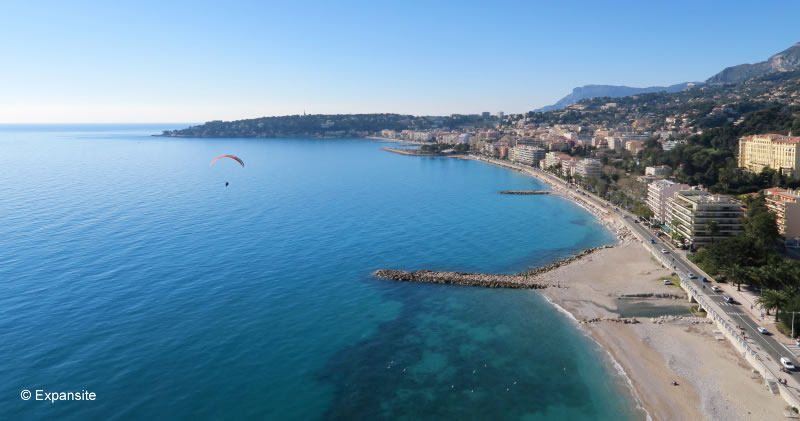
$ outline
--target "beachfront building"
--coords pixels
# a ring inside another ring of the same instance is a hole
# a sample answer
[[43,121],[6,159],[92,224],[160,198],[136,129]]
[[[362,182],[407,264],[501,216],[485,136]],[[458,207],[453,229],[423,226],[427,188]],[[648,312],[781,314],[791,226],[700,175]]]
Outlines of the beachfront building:
[[660,177],[666,176],[672,168],[666,165],[660,165],[658,166],[649,166],[645,168],[645,175],[655,176]]
[[560,164],[560,160],[558,159],[559,153],[555,152],[548,152],[545,154],[545,158],[543,162],[543,165],[539,164],[543,169],[547,169],[555,166]]
[[534,166],[538,165],[540,161],[544,159],[546,153],[544,149],[532,146],[524,145],[517,145],[517,146],[509,148],[509,159],[510,161],[526,165]]
[[561,172],[562,176],[566,177],[574,175],[576,172],[576,160],[570,156],[569,159],[561,159]]
[[599,178],[602,174],[603,165],[599,160],[590,158],[580,160],[576,163],[575,174],[579,175],[584,178]]
[[776,187],[764,190],[766,205],[769,209],[776,214],[776,220],[780,234],[789,239],[800,237],[800,193],[796,190],[789,190]]
[[739,139],[738,152],[738,166],[752,172],[759,173],[765,168],[769,168],[796,179],[800,177],[800,172],[796,171],[800,163],[800,157],[797,153],[797,145],[800,141],[800,137],[775,134],[745,136]]
[[685,184],[681,184],[666,180],[655,180],[648,184],[647,199],[647,204],[653,213],[654,222],[664,224],[667,220],[667,201],[672,198],[675,192],[683,190],[689,190],[689,186]]
[[702,190],[693,189],[675,192],[667,203],[667,224],[672,232],[684,238],[684,243],[695,249],[711,246],[714,241],[724,238],[734,236],[744,231],[742,221],[744,211],[740,203],[726,196],[714,195]]

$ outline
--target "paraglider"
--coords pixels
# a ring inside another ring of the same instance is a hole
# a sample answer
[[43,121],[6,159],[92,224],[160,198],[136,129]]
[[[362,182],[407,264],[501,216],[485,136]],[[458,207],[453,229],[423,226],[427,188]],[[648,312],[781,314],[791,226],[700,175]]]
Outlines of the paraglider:
[[[229,158],[236,161],[237,162],[243,167],[245,166],[243,161],[239,158],[237,156],[231,155],[222,155],[215,158],[209,163],[209,167],[212,167],[217,160],[224,158]],[[229,183],[227,180],[225,184],[226,189],[229,185]]]
[[243,167],[245,166],[244,162],[239,158],[237,156],[231,155],[222,155],[215,158],[210,162],[209,167],[213,166],[216,161],[222,158],[228,158],[232,159],[236,161]]

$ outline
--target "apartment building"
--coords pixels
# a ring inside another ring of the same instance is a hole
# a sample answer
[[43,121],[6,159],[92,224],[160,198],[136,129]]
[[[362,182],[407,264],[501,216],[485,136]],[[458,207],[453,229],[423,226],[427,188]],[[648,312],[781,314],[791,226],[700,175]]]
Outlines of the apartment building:
[[[694,190],[676,191],[667,203],[667,223],[671,230],[683,236],[686,244],[695,249],[711,246],[714,241],[722,238],[734,236],[744,231],[742,221],[744,211],[740,203],[726,196],[712,195],[706,191]],[[716,225],[716,233],[712,228],[712,220]]]
[[598,178],[602,175],[602,171],[603,165],[599,160],[595,159],[588,158],[580,160],[576,163],[575,174],[579,175],[584,178],[595,177],[593,178]]
[[663,223],[667,222],[667,208],[668,202],[673,196],[675,192],[683,190],[689,190],[690,186],[673,182],[668,180],[655,180],[648,184],[647,201],[648,206],[654,214],[654,219],[659,223]]
[[527,145],[519,145],[509,148],[508,156],[510,161],[526,165],[534,166],[538,164],[541,160],[545,159],[545,150],[541,148]]
[[770,210],[776,214],[776,220],[780,234],[789,239],[800,237],[800,193],[796,190],[789,190],[776,187],[764,190],[766,205]]

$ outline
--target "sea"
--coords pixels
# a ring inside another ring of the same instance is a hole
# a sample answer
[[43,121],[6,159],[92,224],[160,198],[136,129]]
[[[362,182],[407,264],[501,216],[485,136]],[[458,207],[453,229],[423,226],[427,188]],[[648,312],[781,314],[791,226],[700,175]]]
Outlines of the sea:
[[[153,137],[163,130],[181,128],[183,124],[127,125],[0,125],[0,420],[235,420],[645,420],[628,381],[607,354],[578,328],[576,323],[535,291],[402,283],[373,278],[376,268],[419,269],[513,273],[554,261],[584,249],[614,242],[614,237],[581,208],[555,195],[513,196],[497,194],[501,190],[547,189],[546,185],[520,173],[471,160],[397,155],[380,149],[394,144],[366,139],[210,139]],[[95,397],[91,400],[52,401],[62,392]],[[209,166],[214,156],[237,155],[246,165],[224,158]]]

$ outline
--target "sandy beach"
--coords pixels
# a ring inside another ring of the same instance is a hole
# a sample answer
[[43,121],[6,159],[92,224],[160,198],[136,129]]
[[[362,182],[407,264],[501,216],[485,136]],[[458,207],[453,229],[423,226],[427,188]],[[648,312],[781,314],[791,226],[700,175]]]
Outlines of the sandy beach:
[[[557,283],[561,288],[548,288],[539,291],[553,303],[573,315],[583,329],[611,356],[627,375],[640,402],[653,420],[766,420],[785,419],[787,405],[779,395],[773,395],[764,387],[763,380],[721,335],[710,319],[691,317],[688,313],[689,303],[683,290],[673,285],[664,285],[663,279],[671,275],[670,271],[662,267],[627,229],[620,216],[597,205],[595,201],[565,188],[547,176],[531,169],[523,169],[510,165],[502,165],[536,177],[551,186],[555,192],[571,200],[596,216],[601,223],[617,235],[619,240],[616,246],[598,251],[541,275],[550,284]],[[663,308],[667,314],[678,306],[686,306],[688,312],[684,316],[636,317],[637,323],[619,323],[621,300],[645,305],[651,313]],[[676,298],[620,298],[625,295],[651,295]]]

